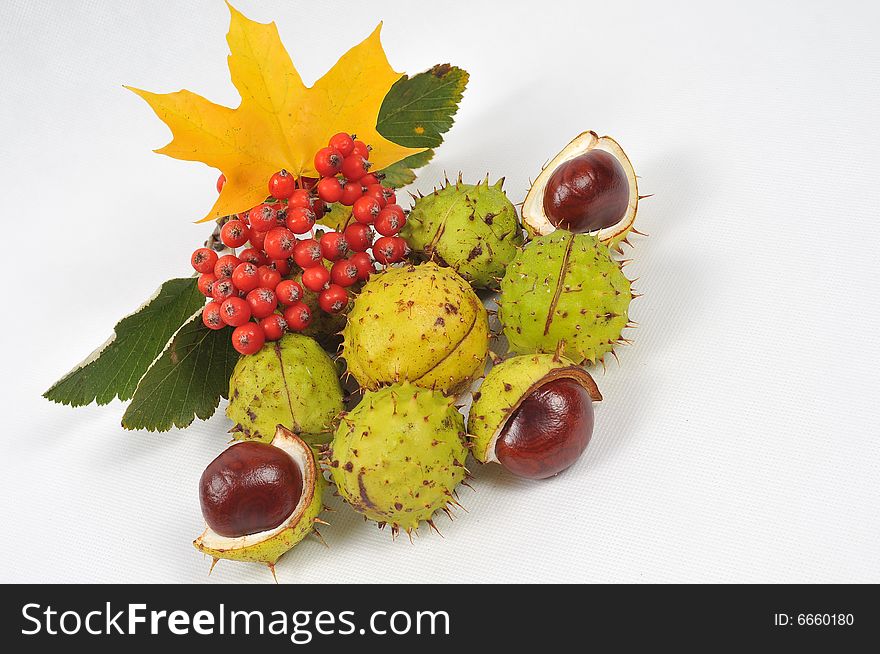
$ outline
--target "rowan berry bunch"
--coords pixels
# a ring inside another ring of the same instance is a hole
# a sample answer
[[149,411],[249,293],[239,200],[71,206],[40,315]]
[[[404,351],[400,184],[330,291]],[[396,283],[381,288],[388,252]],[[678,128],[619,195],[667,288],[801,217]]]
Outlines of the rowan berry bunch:
[[[369,172],[369,147],[352,136],[341,132],[331,138],[328,145],[317,152],[314,163],[321,179],[297,178],[282,169],[268,180],[269,199],[248,211],[224,219],[218,238],[231,253],[220,253],[206,246],[194,251],[190,262],[199,275],[198,288],[209,300],[202,314],[203,323],[212,330],[233,327],[232,344],[240,354],[254,354],[268,341],[279,340],[286,331],[303,331],[312,323],[312,310],[303,299],[307,291],[317,294],[318,305],[325,313],[340,313],[349,303],[349,287],[368,279],[376,262],[386,265],[402,261],[409,250],[405,240],[398,235],[407,218],[402,208],[396,202],[395,191],[382,185],[377,176]],[[316,235],[314,226],[333,202],[352,207],[350,223],[341,231]],[[220,193],[226,179],[222,174],[216,185]],[[374,230],[381,235],[374,243]],[[301,272],[298,280],[291,278]]]
[[[337,202],[350,207],[355,222],[348,225],[341,235],[334,236],[325,249],[324,257],[335,262],[348,250],[357,251],[357,247],[372,240],[373,228],[380,236],[371,246],[374,259],[383,265],[402,261],[408,252],[406,241],[398,235],[406,221],[405,211],[396,203],[396,196],[393,189],[383,186],[375,174],[370,173],[369,146],[345,133],[338,133],[329,140],[328,145],[317,152],[314,161],[315,170],[322,176],[315,187],[319,199],[327,203]],[[370,245],[366,245],[361,251],[368,249]]]

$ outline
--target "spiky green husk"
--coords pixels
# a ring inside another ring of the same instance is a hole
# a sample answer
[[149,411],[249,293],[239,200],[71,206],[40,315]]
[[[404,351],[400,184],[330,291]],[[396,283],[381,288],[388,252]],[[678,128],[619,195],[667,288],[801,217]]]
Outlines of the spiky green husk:
[[236,438],[258,439],[264,441],[272,440],[277,425],[284,425],[312,444],[327,442],[331,434],[333,420],[343,408],[343,393],[334,362],[314,339],[298,334],[287,334],[279,341],[268,343],[256,354],[241,357],[234,369],[230,381],[229,404],[226,411],[227,416],[236,423],[232,430]]
[[402,233],[415,253],[423,258],[436,260],[451,267],[475,287],[496,289],[507,265],[512,261],[523,241],[523,234],[515,208],[502,189],[503,179],[492,185],[486,180],[475,185],[461,183],[460,176],[458,181],[417,199]]
[[393,533],[417,529],[421,521],[430,521],[434,513],[453,502],[453,490],[466,476],[464,465],[467,453],[464,443],[464,419],[456,409],[452,400],[435,391],[421,388],[409,383],[401,383],[366,393],[361,403],[342,418],[334,437],[329,458],[331,477],[345,501],[368,518],[384,525],[391,525]]
[[288,452],[301,468],[304,485],[301,501],[290,517],[279,527],[256,534],[235,538],[222,537],[212,532],[209,528],[193,542],[196,549],[214,558],[263,563],[272,567],[278,559],[315,529],[314,525],[323,508],[323,490],[326,484],[310,447],[293,433],[280,427],[271,443]]
[[453,270],[428,262],[420,265],[392,268],[371,277],[353,303],[343,334],[343,354],[350,372],[362,387],[374,390],[382,385],[407,380],[425,388],[433,388],[449,394],[461,391],[482,373],[488,350],[488,317],[484,306],[469,285]]
[[468,419],[468,437],[471,443],[471,453],[479,462],[495,461],[494,446],[499,434],[510,417],[525,398],[542,385],[561,378],[574,379],[586,387],[595,401],[601,400],[601,396],[591,376],[571,360],[552,354],[532,354],[512,357],[493,367],[485,378],[474,398]]
[[574,235],[566,230],[558,230],[547,235],[538,237],[524,248],[509,267],[502,281],[499,315],[511,351],[517,353],[543,352],[554,353],[564,341],[564,355],[577,363],[596,363],[619,342],[622,331],[628,323],[628,309],[632,296],[629,280],[624,276],[619,263],[613,260],[607,247],[590,234]]

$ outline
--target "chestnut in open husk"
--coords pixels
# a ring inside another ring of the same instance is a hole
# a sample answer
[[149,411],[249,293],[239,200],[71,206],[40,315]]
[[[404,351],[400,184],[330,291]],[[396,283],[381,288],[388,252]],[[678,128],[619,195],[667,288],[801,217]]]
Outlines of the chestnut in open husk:
[[518,476],[537,479],[553,476],[573,464],[587,447],[593,431],[594,417],[592,403],[601,400],[601,396],[591,376],[583,368],[560,356],[551,354],[537,354],[514,357],[499,364],[490,371],[474,399],[469,418],[468,426],[474,458],[482,462],[496,462]]
[[548,234],[558,228],[577,233],[594,233],[602,242],[617,248],[633,228],[639,199],[636,175],[628,158],[618,143],[608,136],[600,137],[595,132],[585,132],[573,140],[552,160],[544,168],[528,192],[522,208],[523,224],[532,236]]
[[301,497],[303,488],[302,474],[293,459],[283,450],[270,444],[254,441],[246,441],[229,447],[208,465],[200,478],[200,499],[203,515],[209,527],[222,536],[238,537],[274,528],[283,522],[291,513]]
[[313,530],[323,506],[322,493],[325,481],[319,470],[313,450],[299,436],[279,425],[271,443],[244,441],[233,444],[208,465],[200,480],[200,497],[207,528],[193,543],[197,549],[217,560],[221,558],[264,563],[274,570],[274,563]]
[[505,424],[496,442],[494,450],[500,464],[518,476],[539,479],[557,474],[576,461],[588,445],[593,431],[594,415],[591,396],[584,386],[576,379],[561,377],[545,383],[529,393]]

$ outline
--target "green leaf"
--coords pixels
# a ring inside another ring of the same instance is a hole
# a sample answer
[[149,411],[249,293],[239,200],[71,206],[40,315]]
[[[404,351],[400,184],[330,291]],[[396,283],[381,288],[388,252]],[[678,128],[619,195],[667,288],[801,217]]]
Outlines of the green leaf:
[[410,156],[380,171],[384,176],[382,183],[386,186],[394,188],[399,188],[407,185],[413,182],[416,177],[414,170],[428,164],[434,155],[434,151],[430,149]]
[[129,406],[122,419],[124,429],[145,429],[151,431],[166,431],[174,427],[183,428],[189,426],[196,417],[203,420],[212,416],[222,398],[228,397],[229,377],[240,355],[232,347],[229,329],[211,330],[203,325],[200,312],[179,330],[165,350],[140,381]]
[[405,147],[424,147],[433,148],[439,146],[443,140],[442,134],[449,130],[468,80],[468,73],[462,69],[442,63],[411,78],[404,76],[393,85],[384,99],[377,118],[377,129],[382,136]]
[[[439,64],[427,71],[411,77],[404,76],[394,84],[387,94],[380,109],[377,121],[377,129],[382,136],[396,143],[409,147],[437,148],[443,141],[443,136],[451,127],[469,77],[465,70],[447,64]],[[426,165],[432,158],[434,152],[424,152],[409,157],[381,171],[386,176],[385,183],[397,187],[408,184],[416,178],[413,169]]]
[[130,399],[134,393],[139,381],[176,331],[197,311],[204,305],[204,296],[199,292],[195,278],[179,278],[166,281],[153,296],[135,312],[119,321],[114,329],[114,335],[102,346],[43,394],[51,401],[73,406],[83,406],[95,402],[102,406],[117,397],[122,400]]

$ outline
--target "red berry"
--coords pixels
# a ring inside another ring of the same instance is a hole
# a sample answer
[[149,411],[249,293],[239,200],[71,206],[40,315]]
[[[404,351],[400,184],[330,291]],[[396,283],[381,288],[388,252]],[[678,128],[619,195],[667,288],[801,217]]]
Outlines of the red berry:
[[405,223],[405,218],[402,211],[394,211],[393,208],[399,205],[392,205],[382,210],[376,220],[375,225],[376,231],[383,236],[393,236],[399,233]]
[[213,272],[217,278],[230,278],[236,267],[242,262],[235,255],[225,255],[220,257],[215,264]]
[[218,259],[218,256],[216,252],[208,248],[203,247],[195,250],[191,257],[191,263],[193,268],[200,273],[206,273],[213,272],[214,267]]
[[207,297],[212,297],[213,285],[218,278],[212,272],[204,273],[199,276],[197,283],[198,288],[201,293]]
[[304,302],[299,302],[285,309],[283,313],[284,318],[287,323],[288,328],[294,331],[301,331],[307,328],[311,321],[312,317],[311,309]]
[[331,268],[331,280],[333,284],[342,287],[348,287],[354,284],[358,279],[359,272],[357,266],[349,260],[343,259],[335,262]]
[[343,192],[342,185],[336,177],[327,177],[320,180],[317,185],[317,189],[318,197],[325,202],[330,203],[338,202],[342,198]]
[[259,266],[268,264],[269,260],[261,250],[253,247],[242,250],[238,257],[240,261],[254,264],[255,266]]
[[226,182],[226,178],[224,174],[221,173],[217,180],[216,185],[216,189],[219,194],[222,190]]
[[342,174],[348,181],[357,181],[366,175],[369,169],[370,165],[365,156],[355,153],[342,160],[341,169]]
[[386,205],[385,210],[395,212],[400,218],[405,223],[406,214],[402,207],[395,203],[390,203]]
[[287,276],[291,270],[291,262],[289,257],[284,259],[277,259],[272,261],[270,265],[273,268],[283,277]]
[[358,271],[358,281],[366,281],[374,271],[373,261],[369,254],[365,252],[359,252],[350,257],[349,261],[357,267]]
[[379,263],[388,264],[402,261],[406,254],[407,248],[406,241],[399,237],[390,237],[384,236],[377,239],[373,246],[373,254],[375,258]]
[[250,243],[253,248],[261,251],[263,247],[267,231],[258,231],[255,229],[251,229],[250,234]]
[[345,257],[350,253],[350,248],[343,234],[338,232],[328,232],[323,235],[319,242],[323,257],[329,261],[335,261]]
[[353,206],[352,213],[355,219],[359,222],[365,224],[372,224],[375,220],[382,208],[380,204],[375,198],[364,195],[355,202]]
[[230,279],[226,278],[222,278],[215,281],[212,287],[212,292],[211,297],[218,302],[222,302],[231,297],[235,294],[236,290]]
[[254,354],[262,348],[265,342],[265,335],[260,325],[253,322],[249,322],[238,327],[233,331],[232,338],[233,347],[240,353],[244,355]]
[[348,303],[348,293],[343,287],[336,284],[331,284],[324,290],[320,294],[318,299],[319,305],[324,312],[333,314],[338,313],[344,309]]
[[314,160],[314,166],[316,171],[323,177],[331,177],[340,172],[344,159],[337,149],[330,147],[326,147],[319,150],[316,154]]
[[226,324],[221,317],[221,303],[213,301],[205,305],[202,315],[202,321],[205,326],[213,330],[219,330],[226,326]]
[[314,225],[316,220],[315,212],[310,208],[296,206],[298,207],[290,207],[287,212],[286,224],[289,230],[295,234],[304,234],[310,232]]
[[311,210],[315,213],[316,221],[323,217],[326,211],[326,205],[321,199],[316,197]]
[[372,185],[380,183],[378,178],[374,173],[369,173],[360,180],[363,186],[368,187]]
[[[381,184],[374,184],[368,185],[364,184],[365,188],[365,197],[370,197],[375,199],[380,204],[380,208],[384,208],[387,203],[386,190]],[[364,183],[362,179],[360,183]]]
[[236,289],[240,291],[248,292],[254,289],[259,285],[259,280],[258,267],[252,263],[248,262],[243,262],[236,267],[231,278]]
[[269,181],[268,185],[269,195],[278,199],[285,199],[289,198],[296,188],[296,181],[294,177],[284,169],[273,174]]
[[305,238],[296,242],[293,250],[293,262],[298,266],[303,269],[321,265],[321,245],[314,238]]
[[360,182],[347,182],[343,187],[343,192],[339,202],[345,206],[352,206],[356,201],[359,198],[363,195],[363,188]]
[[305,189],[298,189],[293,192],[288,201],[288,207],[297,207],[312,208],[314,203],[314,199],[309,190]]
[[351,250],[355,252],[364,252],[371,247],[373,236],[373,231],[371,226],[356,222],[346,227],[343,234]]
[[283,335],[287,327],[287,323],[281,314],[274,314],[260,320],[259,324],[263,331],[266,340],[271,341],[279,340]]
[[319,292],[326,288],[330,282],[330,272],[322,265],[308,268],[303,271],[301,280],[304,287],[314,292]]
[[268,232],[264,243],[264,250],[270,259],[284,259],[292,255],[296,240],[294,233],[290,230],[284,227],[275,227]]
[[247,294],[246,300],[251,310],[253,317],[260,319],[264,318],[272,314],[275,310],[278,304],[276,294],[271,290],[267,288],[257,288]]
[[295,263],[301,268],[306,269],[321,264],[322,256],[320,244],[314,239],[304,239],[298,241],[294,247],[293,258]]
[[293,280],[283,280],[278,285],[275,290],[276,295],[280,303],[289,306],[301,301],[303,297],[303,289],[300,284]]
[[351,154],[355,154],[359,155],[365,159],[369,159],[369,156],[371,148],[361,140],[355,140],[353,149]]
[[239,297],[234,296],[227,299],[221,304],[220,313],[222,320],[228,325],[235,327],[239,326],[250,320],[251,314],[251,309],[248,303]]
[[336,149],[342,157],[346,157],[354,150],[354,140],[352,136],[344,132],[340,132],[331,137],[328,143],[329,146]]
[[253,208],[249,211],[249,221],[252,228],[257,231],[265,232],[277,225],[277,213],[276,208],[272,205],[264,203]]
[[243,246],[249,240],[249,229],[241,220],[233,219],[224,224],[221,229],[220,236],[221,240],[227,247],[236,248]]
[[281,274],[276,270],[270,266],[260,266],[258,269],[258,274],[260,282],[258,287],[265,289],[274,290],[281,281]]
[[299,178],[299,187],[307,190],[311,190],[316,184],[318,180],[317,178],[307,177],[304,176]]

